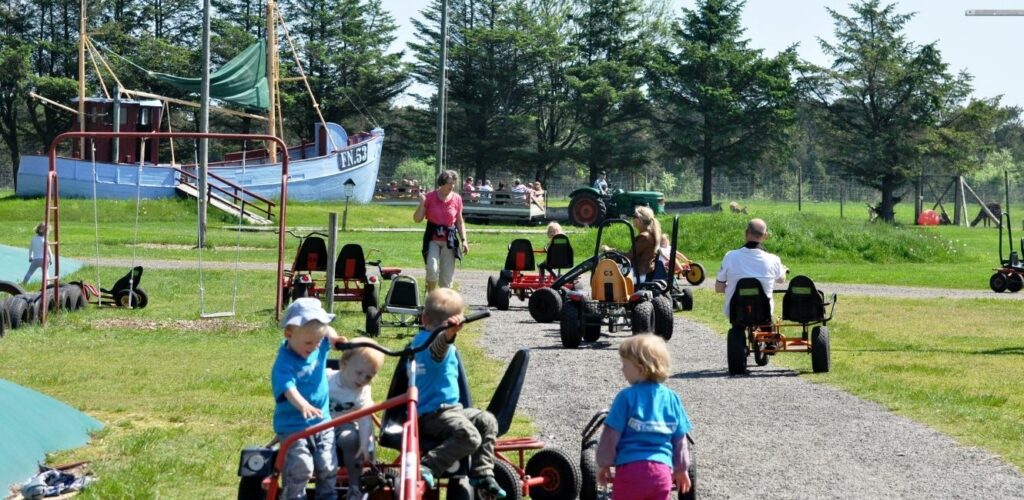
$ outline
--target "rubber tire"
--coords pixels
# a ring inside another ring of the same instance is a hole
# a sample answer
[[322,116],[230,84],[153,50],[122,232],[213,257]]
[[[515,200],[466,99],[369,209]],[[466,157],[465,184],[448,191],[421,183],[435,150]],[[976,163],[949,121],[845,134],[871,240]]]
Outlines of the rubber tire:
[[681,308],[684,311],[691,311],[693,308],[693,291],[687,288],[682,290],[682,294],[680,298]]
[[998,272],[991,275],[989,283],[990,287],[994,292],[999,293],[1003,293],[1007,289],[1009,280],[1007,275],[1000,272]]
[[282,309],[286,308],[289,303],[291,298],[290,287],[282,286],[281,293]]
[[28,316],[28,303],[19,296],[7,298],[5,306],[9,319],[11,330],[17,329],[31,322],[31,320]]
[[689,271],[685,274],[685,278],[688,283],[694,286],[698,286],[704,282],[706,278],[706,274],[703,266],[697,263],[691,262]]
[[494,307],[494,298],[493,300],[494,291],[497,286],[497,280],[493,276],[489,276],[487,281],[486,294],[487,307]]
[[677,500],[697,500],[698,497],[697,490],[696,455],[695,450],[696,446],[691,443],[688,446],[690,454],[690,462],[688,472],[691,482],[691,487],[689,491],[685,493],[678,493]]
[[22,295],[29,293],[21,286],[18,283],[10,281],[0,281],[0,292],[5,292],[13,296]]
[[66,296],[66,308],[71,311],[77,311],[85,307],[85,300],[81,288],[77,285],[67,285],[65,294]]
[[262,487],[262,482],[264,478],[258,477],[247,477],[245,478],[240,478],[238,489],[238,500],[265,500],[266,496],[266,492]]
[[583,336],[583,340],[587,342],[595,342],[601,338],[601,324],[587,324],[587,318],[600,318],[600,309],[597,301],[591,300],[584,300],[581,320]]
[[811,350],[812,366],[813,373],[826,373],[830,371],[830,347],[829,332],[827,326],[821,326],[812,328]]
[[12,330],[10,317],[6,305],[6,300],[8,299],[0,300],[0,327],[5,333]]
[[[570,202],[568,209],[568,214],[570,222],[576,226],[594,226],[604,221],[607,215],[607,208],[604,200],[587,191],[576,195]],[[585,209],[588,205],[592,205],[594,213],[592,217],[586,218],[577,212]]]
[[666,341],[672,338],[674,330],[674,323],[672,303],[671,299],[666,295],[661,295],[654,298],[652,302],[654,318],[654,323],[655,333]]
[[[522,484],[517,471],[511,464],[495,457],[493,470],[495,479],[501,488],[505,490],[506,494],[505,500],[523,500],[522,489]],[[474,490],[474,497],[479,500],[486,498],[480,495],[476,495]]]
[[365,314],[371,306],[376,308],[379,307],[377,294],[376,293],[376,285],[371,283],[366,283],[363,287],[363,296],[361,302],[361,309]]
[[760,350],[756,350],[753,354],[754,354],[754,358],[756,366],[766,366],[769,362],[769,355]]
[[1023,287],[1024,289],[1024,275],[1018,274],[1013,274],[1009,276],[1007,286],[1007,290],[1012,293],[1020,292]]
[[499,282],[497,287],[494,291],[494,304],[497,309],[503,311],[507,311],[509,308],[511,293],[507,283]]
[[372,337],[376,337],[380,334],[382,322],[381,313],[376,306],[368,306],[365,312],[365,327],[364,329],[367,336]]
[[135,309],[139,309],[140,302],[140,297],[137,292],[132,292],[127,289],[118,291],[114,296],[113,299],[117,307],[132,307]]
[[564,348],[578,348],[582,340],[582,329],[579,308],[575,302],[571,301],[565,301],[562,306],[560,313],[560,326],[559,331],[562,344]]
[[142,309],[148,306],[148,295],[143,288],[135,288],[134,292],[137,296],[138,302],[135,308]]
[[728,370],[730,375],[742,375],[747,373],[747,353],[746,330],[742,327],[731,327],[727,335],[727,352]]
[[545,287],[533,291],[528,300],[528,308],[531,315],[534,320],[540,323],[549,323],[558,319],[562,301],[560,295],[555,290]]
[[549,480],[554,480],[554,484],[549,484],[549,481],[530,488],[530,499],[535,500],[552,500],[573,499],[579,495],[581,487],[581,474],[578,463],[566,452],[557,448],[549,447],[538,451],[530,458],[525,467],[526,474],[531,477],[543,477]]
[[597,500],[598,485],[597,480],[598,466],[596,460],[596,451],[598,444],[597,439],[592,439],[583,444],[580,459],[581,484],[579,500]]
[[631,330],[634,335],[644,333],[655,333],[654,305],[649,301],[642,301],[635,304],[630,314],[631,320]]

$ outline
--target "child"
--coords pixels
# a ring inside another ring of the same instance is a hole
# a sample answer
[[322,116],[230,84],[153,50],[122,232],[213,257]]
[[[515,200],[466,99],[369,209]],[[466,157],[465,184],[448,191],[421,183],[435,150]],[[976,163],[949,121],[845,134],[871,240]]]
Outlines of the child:
[[[342,414],[372,406],[371,388],[370,384],[384,363],[384,354],[374,349],[364,347],[344,351],[340,360],[340,370],[328,370],[328,382],[331,412],[334,418]],[[363,463],[372,463],[373,457],[372,416],[368,415],[355,422],[343,424],[335,428],[335,438],[341,461],[347,469],[349,480],[348,500],[363,499],[363,494],[359,486]],[[375,343],[371,338],[359,337],[350,342]]]
[[[671,253],[671,245],[668,235],[663,233],[661,237],[660,245],[658,251],[658,257],[664,267],[666,274],[669,270],[669,266]],[[675,267],[676,273],[680,273],[685,264],[688,260],[685,255],[678,251],[675,253],[676,265]]]
[[[295,300],[286,310],[280,325],[284,330],[285,339],[280,346],[272,371],[272,388],[276,403],[273,425],[279,441],[284,441],[289,435],[330,420],[327,377],[325,370],[326,357],[332,345],[346,341],[328,325],[335,316],[323,310],[319,299],[308,297]],[[310,477],[316,477],[316,499],[336,500],[337,464],[335,454],[333,429],[328,429],[317,434],[298,440],[287,450],[281,450],[287,454],[282,476],[284,481],[281,499],[306,499],[305,491]]]
[[[633,335],[619,346],[623,375],[631,385],[618,393],[608,413],[598,446],[597,459],[599,468],[598,481],[602,486],[613,480],[612,494],[615,499],[646,498],[669,499],[674,482],[682,493],[688,491],[692,483],[688,475],[689,460],[686,434],[692,426],[677,394],[661,384],[668,377],[669,357],[664,339],[652,334]],[[612,465],[616,468],[613,479],[611,471]]]
[[411,343],[415,346],[422,345],[434,329],[448,322],[454,325],[436,338],[429,348],[415,355],[417,372],[416,385],[419,391],[419,428],[421,436],[442,440],[441,444],[423,455],[421,462],[421,475],[429,487],[433,487],[435,478],[464,457],[472,455],[472,467],[469,483],[479,491],[503,499],[507,494],[498,484],[493,474],[494,450],[498,426],[495,416],[484,410],[461,407],[458,380],[458,360],[454,343],[463,319],[464,300],[455,290],[439,287],[428,294],[421,320],[423,327]]
[[[546,234],[549,239],[548,248],[551,241],[555,236],[565,234],[563,228],[558,222],[552,221],[547,225]],[[547,266],[547,262],[545,259],[538,267],[540,279],[543,283],[544,276],[546,271],[554,275],[554,270]]]
[[[52,253],[46,243],[46,238],[48,231],[47,226],[43,223],[38,223],[34,230],[36,236],[33,237],[30,244],[29,259],[30,265],[27,272],[23,278],[22,285],[26,285],[36,270],[41,268],[43,263],[44,253],[52,266]],[[43,272],[45,281],[46,270],[44,268]]]

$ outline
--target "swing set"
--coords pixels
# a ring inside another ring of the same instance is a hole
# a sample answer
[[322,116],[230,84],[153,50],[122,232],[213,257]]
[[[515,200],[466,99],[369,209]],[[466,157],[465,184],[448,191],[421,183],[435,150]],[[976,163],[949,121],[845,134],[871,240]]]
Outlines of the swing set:
[[[277,294],[275,304],[275,319],[279,319],[282,301],[281,293],[284,271],[284,264],[287,186],[289,160],[286,146],[282,140],[270,135],[186,132],[90,132],[74,131],[59,134],[51,144],[48,151],[48,171],[46,180],[44,222],[47,227],[52,229],[52,257],[54,269],[53,276],[45,276],[41,292],[39,320],[41,325],[45,325],[50,302],[60,302],[47,299],[48,290],[60,291],[60,256],[59,189],[56,162],[57,146],[64,141],[76,139],[107,140],[127,138],[140,139],[142,151],[145,151],[146,142],[151,140],[155,143],[162,139],[172,140],[176,138],[236,140],[245,144],[249,141],[272,141],[282,150],[281,199],[278,228]],[[199,293],[201,318],[218,318],[234,316],[237,294],[237,273],[241,225],[244,209],[239,208],[239,233],[236,237],[235,279],[231,310],[224,312],[206,312],[205,307],[205,291],[203,275],[203,248],[199,246]],[[135,273],[135,267],[141,199],[141,175],[136,178],[136,214],[132,263],[133,271],[128,274],[128,291],[125,305],[132,307],[141,304],[141,296],[137,287],[141,272]],[[93,188],[94,222],[96,238],[97,270],[99,261],[98,205],[96,198],[96,187],[95,146],[93,146]],[[51,256],[44,251],[43,270],[48,269]],[[140,175],[144,165],[144,160],[139,160],[138,171]],[[99,302],[101,306],[104,295],[100,294]],[[245,168],[244,154],[241,168]],[[208,192],[196,196],[210,196]]]

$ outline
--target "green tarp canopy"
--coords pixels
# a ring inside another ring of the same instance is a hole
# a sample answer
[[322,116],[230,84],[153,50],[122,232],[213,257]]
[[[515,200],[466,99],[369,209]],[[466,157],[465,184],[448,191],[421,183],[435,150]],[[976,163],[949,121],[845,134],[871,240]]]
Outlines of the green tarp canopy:
[[[262,39],[250,46],[210,75],[210,97],[252,109],[267,110],[269,101],[268,94],[266,62],[266,42]],[[200,93],[202,78],[188,78],[150,71],[151,76],[182,89]]]
[[100,422],[68,405],[46,395],[0,378],[0,434],[0,491],[6,492],[9,485],[23,482],[38,471],[37,464],[45,461],[46,453],[78,447],[87,443],[90,432],[100,430],[103,426]]

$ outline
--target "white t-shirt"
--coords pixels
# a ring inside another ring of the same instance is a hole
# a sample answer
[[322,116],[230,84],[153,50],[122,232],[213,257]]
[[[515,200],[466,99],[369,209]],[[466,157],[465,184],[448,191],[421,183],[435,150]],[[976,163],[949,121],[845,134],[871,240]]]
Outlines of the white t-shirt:
[[328,370],[328,380],[330,404],[331,416],[333,418],[341,414],[346,413],[373,405],[372,398],[371,387],[369,384],[360,389],[345,386],[342,382],[341,372],[336,370]]
[[751,277],[759,280],[763,289],[769,300],[771,312],[774,308],[773,291],[775,283],[785,283],[785,269],[779,257],[760,249],[751,249],[744,247],[729,251],[725,256],[717,276],[717,281],[726,283],[725,298],[723,309],[724,314],[729,317],[729,306],[738,281],[743,278]]
[[35,235],[31,241],[30,248],[30,260],[42,260],[44,255],[43,252],[46,251],[48,256],[52,257],[52,254],[46,246],[45,236]]

